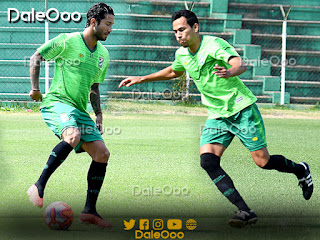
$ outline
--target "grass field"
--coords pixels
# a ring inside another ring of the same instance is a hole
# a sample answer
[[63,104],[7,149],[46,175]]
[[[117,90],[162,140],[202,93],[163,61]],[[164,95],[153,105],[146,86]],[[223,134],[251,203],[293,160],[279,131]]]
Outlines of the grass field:
[[[104,116],[104,126],[107,132],[103,135],[111,155],[106,177],[98,202],[98,212],[113,222],[114,228],[110,231],[97,229],[93,227],[80,225],[77,221],[77,217],[84,205],[86,190],[86,174],[91,161],[87,154],[70,153],[69,157],[50,179],[45,192],[45,206],[55,201],[65,201],[73,208],[76,218],[69,231],[63,232],[51,231],[44,226],[42,218],[43,211],[31,205],[26,194],[28,187],[36,181],[40,174],[49,154],[58,141],[42,120],[39,113],[10,112],[0,112],[1,139],[0,154],[0,239],[95,239],[134,239],[134,231],[123,231],[123,220],[146,218],[153,219],[160,218],[164,219],[175,218],[186,220],[190,218],[197,220],[198,226],[195,231],[184,230],[185,239],[318,239],[320,232],[320,210],[318,185],[320,176],[319,149],[320,123],[318,119],[298,119],[264,118],[267,134],[268,147],[271,154],[282,154],[296,162],[306,161],[310,164],[315,186],[315,193],[309,201],[304,200],[296,179],[293,175],[261,170],[253,162],[248,151],[244,148],[239,140],[235,139],[222,158],[222,166],[233,179],[236,186],[249,205],[260,217],[256,225],[242,229],[233,229],[226,225],[228,218],[233,216],[236,210],[219,192],[199,164],[199,148],[200,130],[206,119],[204,108],[165,106],[154,106],[160,111],[152,112],[153,105],[144,104],[144,112],[134,110],[141,107],[124,105],[121,112],[121,103],[116,103]],[[187,194],[152,194],[150,189],[164,189],[165,186]],[[275,111],[266,109],[261,112],[269,115]],[[137,189],[144,189],[144,194],[138,195]],[[285,111],[278,110],[281,116],[286,115]]]

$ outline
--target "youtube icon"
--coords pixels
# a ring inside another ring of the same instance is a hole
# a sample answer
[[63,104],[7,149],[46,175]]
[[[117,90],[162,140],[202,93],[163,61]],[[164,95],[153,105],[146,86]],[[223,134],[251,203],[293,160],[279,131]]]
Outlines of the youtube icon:
[[182,227],[182,221],[179,219],[169,219],[167,222],[167,229],[170,230],[180,230]]

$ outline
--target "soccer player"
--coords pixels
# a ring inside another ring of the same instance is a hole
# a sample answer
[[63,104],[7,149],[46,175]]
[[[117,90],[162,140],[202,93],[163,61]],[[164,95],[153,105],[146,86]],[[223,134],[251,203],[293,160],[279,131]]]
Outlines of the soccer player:
[[254,161],[258,166],[264,169],[273,169],[283,172],[292,173],[296,175],[302,188],[304,198],[308,200],[311,196],[313,191],[313,184],[308,163],[302,162],[297,164],[281,155],[269,155],[266,142],[264,124],[256,103],[256,98],[237,76],[246,71],[245,64],[233,47],[221,38],[210,36],[200,35],[198,19],[192,11],[186,10],[180,10],[172,15],[172,24],[176,39],[181,46],[176,52],[174,61],[172,65],[153,74],[126,78],[120,83],[119,87],[125,86],[129,87],[134,84],[160,80],[167,80],[181,76],[185,70],[189,73],[201,94],[202,103],[207,107],[208,117],[200,141],[200,153],[201,165],[224,196],[239,209],[235,217],[229,220],[228,224],[235,227],[240,227],[257,222],[257,216],[247,205],[236,189],[230,177],[220,166],[220,160],[224,152],[235,136],[239,137],[245,147],[249,150]]
[[[61,34],[39,47],[30,60],[30,73],[32,89],[29,94],[34,101],[42,101],[41,108],[42,117],[48,126],[62,141],[54,147],[38,181],[27,190],[31,203],[41,208],[43,204],[43,197],[46,184],[51,175],[67,157],[73,149],[78,153],[85,151],[90,155],[92,159],[87,178],[88,188],[85,206],[79,217],[80,222],[94,224],[103,228],[112,227],[111,223],[101,217],[96,210],[96,203],[105,175],[107,164],[110,154],[102,139],[103,127],[102,123],[103,117],[100,105],[99,83],[103,82],[110,62],[108,50],[98,41],[104,41],[112,31],[112,27],[114,23],[114,13],[111,7],[103,3],[97,3],[90,8],[87,14],[86,28],[81,32]],[[55,74],[49,91],[43,99],[39,86],[40,61],[48,60],[55,59]],[[86,110],[89,96],[96,118],[96,124],[90,117]]]

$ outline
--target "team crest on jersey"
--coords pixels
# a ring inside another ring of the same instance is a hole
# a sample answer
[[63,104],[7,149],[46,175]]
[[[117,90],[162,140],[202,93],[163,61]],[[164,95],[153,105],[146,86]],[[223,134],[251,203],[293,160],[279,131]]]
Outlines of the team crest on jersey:
[[203,65],[205,61],[204,56],[203,55],[199,55],[198,59],[199,61],[199,65]]
[[99,57],[99,65],[98,63],[99,68],[101,68],[103,64],[104,59],[101,57]]
[[80,53],[77,55],[81,58],[85,57],[84,56],[84,54]]

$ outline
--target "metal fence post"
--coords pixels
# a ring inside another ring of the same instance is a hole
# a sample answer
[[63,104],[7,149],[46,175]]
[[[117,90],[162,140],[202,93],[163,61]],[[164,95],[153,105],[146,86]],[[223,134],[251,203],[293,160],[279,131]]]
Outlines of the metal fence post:
[[189,91],[190,86],[190,82],[191,78],[189,73],[186,71],[186,97],[185,95],[186,100],[189,100],[189,96],[190,90]]
[[[45,94],[47,94],[49,90],[49,62],[47,61],[45,61]],[[49,41],[49,23],[47,18],[45,21],[45,42]],[[47,13],[48,7],[48,0],[45,0],[45,10]]]
[[286,64],[287,60],[286,59],[286,47],[287,29],[287,18],[291,9],[291,5],[287,13],[285,13],[282,4],[280,7],[284,20],[283,19],[282,32],[282,48],[281,67],[281,100],[280,104],[283,105],[284,105],[285,97],[285,84]]

